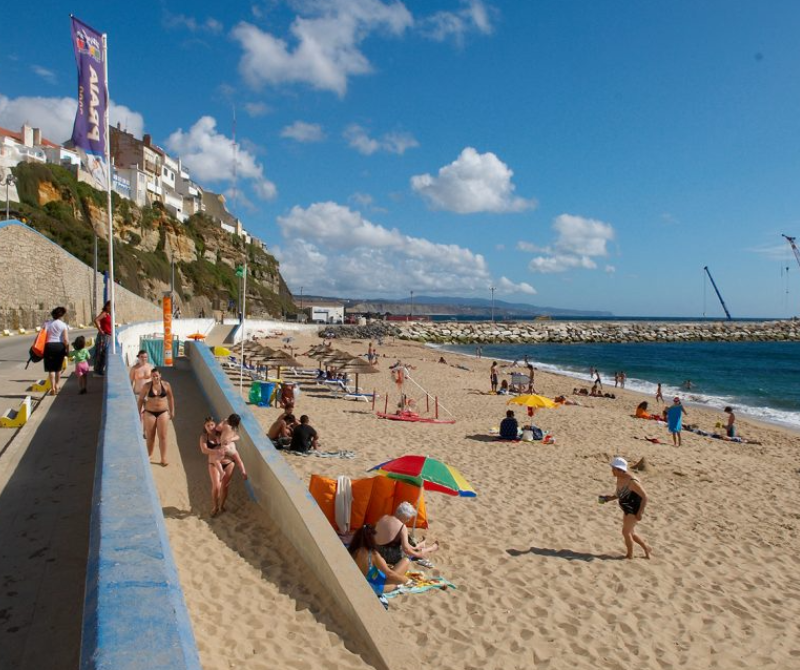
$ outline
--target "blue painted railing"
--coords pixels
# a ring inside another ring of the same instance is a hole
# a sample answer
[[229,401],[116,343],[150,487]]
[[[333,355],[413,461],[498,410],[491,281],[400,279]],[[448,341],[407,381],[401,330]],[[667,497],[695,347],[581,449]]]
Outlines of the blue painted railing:
[[177,572],[168,541],[161,507],[152,477],[145,447],[141,437],[141,426],[127,371],[118,353],[109,357],[93,494],[81,651],[81,670],[201,670],[199,657]]

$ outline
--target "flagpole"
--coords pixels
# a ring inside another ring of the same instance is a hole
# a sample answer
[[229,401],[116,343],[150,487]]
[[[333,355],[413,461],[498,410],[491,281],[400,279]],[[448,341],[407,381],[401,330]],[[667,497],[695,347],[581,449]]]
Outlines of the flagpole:
[[107,199],[108,221],[108,242],[109,284],[108,297],[111,303],[111,353],[116,354],[116,334],[114,260],[113,243],[112,186],[112,169],[110,153],[110,97],[108,81],[108,59],[107,34],[103,33],[102,37],[103,49],[103,59],[105,74],[106,98],[105,121],[105,155],[107,174]]
[[240,370],[240,396],[243,397],[243,369],[245,337],[246,333],[245,331],[246,307],[245,302],[247,273],[247,252],[245,251],[244,273],[243,280],[242,300],[241,327],[241,341]]

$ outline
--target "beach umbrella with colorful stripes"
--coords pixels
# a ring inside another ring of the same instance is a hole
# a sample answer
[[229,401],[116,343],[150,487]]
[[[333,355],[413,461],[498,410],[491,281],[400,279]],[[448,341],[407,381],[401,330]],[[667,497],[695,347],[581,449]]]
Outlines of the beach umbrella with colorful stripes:
[[471,497],[476,497],[476,492],[459,471],[441,461],[427,456],[415,455],[406,455],[373,467],[369,471],[377,471],[381,474],[390,478],[408,482],[429,491],[441,492],[452,496]]

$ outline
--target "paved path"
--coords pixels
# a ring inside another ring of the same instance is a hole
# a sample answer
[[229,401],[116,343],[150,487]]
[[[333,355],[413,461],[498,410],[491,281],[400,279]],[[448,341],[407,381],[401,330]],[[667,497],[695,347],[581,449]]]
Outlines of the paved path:
[[[69,377],[59,396],[42,398],[27,425],[18,431],[4,429],[0,438],[0,608],[0,670],[71,670],[78,667],[90,512],[95,461],[102,403],[102,379],[90,379],[89,394],[77,396],[77,380]],[[0,341],[0,398],[9,406],[18,402],[31,382],[43,376],[41,363],[23,370],[32,336],[21,336]]]

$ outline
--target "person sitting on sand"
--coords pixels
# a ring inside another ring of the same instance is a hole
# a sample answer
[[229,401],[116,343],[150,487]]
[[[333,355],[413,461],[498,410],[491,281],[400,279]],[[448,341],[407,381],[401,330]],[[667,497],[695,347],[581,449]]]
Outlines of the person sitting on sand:
[[384,515],[375,525],[375,548],[391,568],[404,573],[408,566],[408,559],[421,559],[438,550],[438,542],[428,547],[424,541],[414,546],[409,541],[407,523],[416,517],[416,509],[408,502],[401,502],[397,507],[394,515]]
[[596,381],[593,385],[589,394],[593,397],[602,397],[602,393],[599,392],[597,383]]
[[447,363],[444,357],[440,357],[438,361],[438,363],[447,365]]
[[518,422],[513,411],[508,409],[506,413],[506,418],[501,421],[499,429],[499,439],[504,440],[518,440],[518,431],[519,429]]
[[661,421],[662,419],[660,415],[654,414],[649,413],[648,408],[649,406],[647,401],[642,401],[637,407],[635,413],[636,418]]
[[376,529],[368,524],[364,524],[354,535],[349,546],[349,552],[376,595],[380,596],[384,593],[393,590],[398,586],[411,582],[405,577],[405,572],[409,565],[408,559],[402,559],[394,569],[390,568],[376,548],[375,539]]
[[510,392],[508,380],[505,380],[505,379],[501,381],[500,388],[498,392],[498,394],[504,395],[508,395]]
[[645,558],[650,559],[651,549],[635,531],[637,524],[641,519],[647,503],[648,497],[639,480],[628,473],[628,463],[624,458],[615,457],[611,463],[612,472],[617,481],[616,491],[614,495],[601,495],[598,500],[602,503],[617,500],[623,512],[623,523],[622,532],[626,546],[626,559],[633,559],[633,542],[644,548]]
[[318,434],[316,430],[309,425],[309,417],[306,415],[301,415],[299,424],[295,426],[292,432],[292,437],[289,450],[301,452],[307,452],[311,450],[318,450]]
[[290,412],[286,411],[278,417],[268,430],[267,435],[277,449],[286,449],[291,445],[293,428],[296,426],[296,417]]

